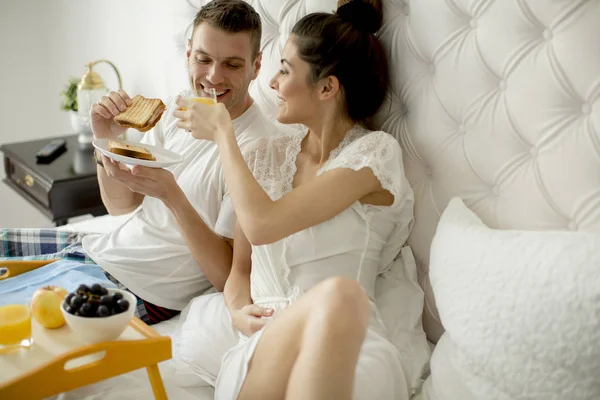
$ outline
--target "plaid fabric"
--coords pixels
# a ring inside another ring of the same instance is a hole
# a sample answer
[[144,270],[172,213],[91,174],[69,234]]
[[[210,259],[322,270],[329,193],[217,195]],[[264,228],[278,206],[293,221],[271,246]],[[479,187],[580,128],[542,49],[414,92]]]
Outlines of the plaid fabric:
[[116,285],[119,289],[126,290],[131,293],[136,297],[137,301],[135,313],[135,316],[142,320],[142,321],[148,325],[152,325],[172,318],[180,313],[180,311],[164,308],[148,302],[140,298],[132,292],[114,277],[104,270],[104,273],[108,279]]
[[67,260],[78,261],[84,263],[94,263],[83,251],[81,244],[84,233],[58,231],[53,229],[0,229],[0,260],[14,259],[29,260],[63,259]]
[[[85,254],[81,244],[84,233],[58,231],[53,229],[0,229],[0,260],[14,259],[25,260],[35,260],[58,259],[77,261],[84,263],[94,263],[94,261]],[[163,308],[145,301],[137,296],[111,275],[104,271],[105,276],[121,289],[128,291],[136,296],[137,300],[135,315],[147,324],[151,325],[171,318],[180,313],[180,311]]]

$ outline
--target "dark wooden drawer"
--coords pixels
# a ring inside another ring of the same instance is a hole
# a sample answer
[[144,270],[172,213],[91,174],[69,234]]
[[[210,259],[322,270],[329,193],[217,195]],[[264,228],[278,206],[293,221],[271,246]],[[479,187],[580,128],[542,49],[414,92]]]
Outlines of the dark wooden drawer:
[[95,216],[106,214],[106,210],[101,199],[100,190],[96,174],[96,166],[92,156],[93,152],[89,146],[83,147],[77,142],[77,135],[63,136],[66,141],[66,151],[48,164],[38,163],[34,154],[53,138],[0,145],[0,150],[3,154],[6,177],[3,181],[58,225],[66,224],[69,218],[90,213]]
[[55,183],[50,190],[49,196],[52,213],[58,218],[68,218],[78,215],[76,214],[96,213],[98,209],[104,209],[100,194],[99,186],[96,179],[81,179]]
[[23,192],[27,195],[32,197],[41,203],[46,207],[50,207],[49,192],[50,194],[51,183],[46,181],[34,172],[27,168],[12,161],[11,159],[5,158],[5,170],[7,173],[7,179],[14,184]]

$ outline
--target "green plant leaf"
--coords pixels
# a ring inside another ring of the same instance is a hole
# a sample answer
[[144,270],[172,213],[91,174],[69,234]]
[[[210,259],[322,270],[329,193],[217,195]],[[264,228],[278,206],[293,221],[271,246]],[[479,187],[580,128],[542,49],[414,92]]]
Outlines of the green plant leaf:
[[77,86],[79,82],[79,79],[72,77],[70,77],[68,82],[65,86],[64,90],[59,93],[62,97],[61,106],[61,110],[68,111],[78,111],[77,96]]

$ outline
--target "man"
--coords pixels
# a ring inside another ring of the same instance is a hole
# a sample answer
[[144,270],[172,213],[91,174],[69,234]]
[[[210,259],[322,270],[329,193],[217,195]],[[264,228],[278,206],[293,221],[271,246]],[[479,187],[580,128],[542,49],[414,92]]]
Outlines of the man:
[[[109,234],[79,234],[67,235],[51,230],[5,230],[0,245],[0,256],[19,257],[40,254],[46,255],[26,258],[86,258],[99,265],[110,280],[128,289],[138,297],[137,315],[149,324],[172,318],[194,297],[213,287],[222,291],[231,267],[232,240],[236,222],[233,207],[227,194],[216,145],[212,142],[197,140],[176,126],[177,120],[172,114],[177,109],[176,98],[166,100],[167,109],[156,127],[145,134],[141,142],[166,148],[184,156],[184,162],[166,169],[156,169],[137,166],[131,171],[103,156],[98,159],[98,176],[103,202],[111,215],[120,215],[134,212],[126,222]],[[207,96],[209,89],[215,89],[218,101],[225,104],[231,115],[239,144],[243,146],[257,137],[275,134],[276,128],[265,117],[248,93],[249,84],[256,78],[261,66],[260,40],[261,34],[260,16],[243,0],[215,0],[202,8],[195,17],[191,39],[188,43],[187,53],[190,81],[193,87]],[[131,104],[130,96],[121,90],[103,97],[91,110],[91,124],[95,138],[116,138],[126,130],[114,122],[114,117]],[[35,253],[24,251],[26,247],[38,249]]]

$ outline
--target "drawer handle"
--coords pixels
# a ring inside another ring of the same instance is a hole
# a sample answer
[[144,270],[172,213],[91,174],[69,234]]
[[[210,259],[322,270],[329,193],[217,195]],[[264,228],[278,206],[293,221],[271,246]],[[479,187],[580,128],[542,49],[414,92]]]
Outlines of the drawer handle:
[[33,177],[29,175],[26,175],[23,180],[19,179],[17,179],[16,183],[20,185],[24,184],[29,187],[33,187],[35,181]]

